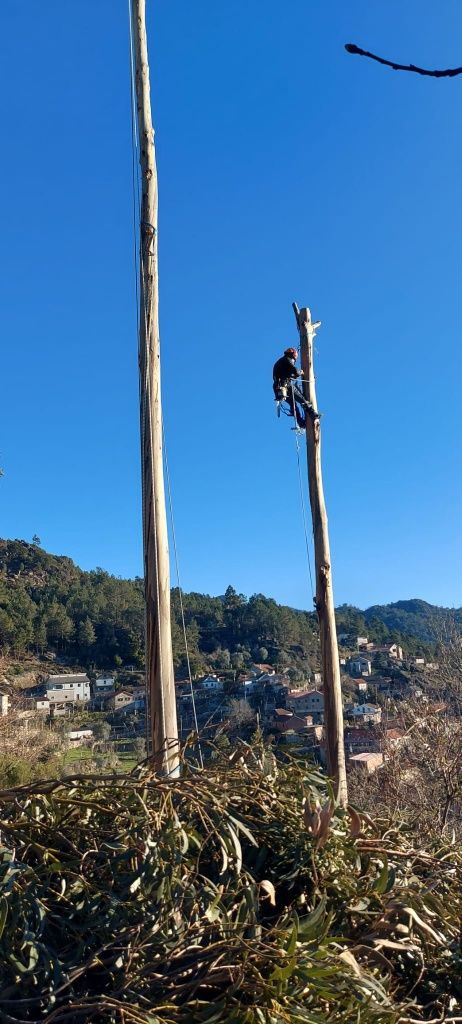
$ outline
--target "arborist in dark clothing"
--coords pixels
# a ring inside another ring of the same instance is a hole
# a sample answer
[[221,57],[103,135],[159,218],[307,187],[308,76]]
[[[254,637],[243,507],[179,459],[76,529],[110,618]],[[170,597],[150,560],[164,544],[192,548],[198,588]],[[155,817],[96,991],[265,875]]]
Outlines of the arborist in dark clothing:
[[319,414],[315,412],[312,405],[305,398],[302,392],[294,382],[302,375],[302,371],[297,368],[295,364],[298,357],[298,350],[292,347],[285,350],[282,357],[275,362],[273,369],[273,390],[277,401],[285,401],[289,404],[290,415],[294,417],[298,429],[305,429],[306,425],[304,410],[314,419],[319,418]]

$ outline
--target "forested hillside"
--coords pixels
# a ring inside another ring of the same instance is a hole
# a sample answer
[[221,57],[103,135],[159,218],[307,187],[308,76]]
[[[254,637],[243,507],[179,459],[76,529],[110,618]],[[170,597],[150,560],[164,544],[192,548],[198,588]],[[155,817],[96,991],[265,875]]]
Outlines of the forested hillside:
[[[81,666],[114,667],[131,664],[141,666],[143,658],[143,588],[141,579],[126,580],[110,575],[101,568],[85,573],[67,557],[48,554],[40,546],[22,541],[0,540],[0,650],[3,655],[54,654]],[[317,621],[314,614],[285,607],[259,593],[246,599],[230,586],[222,598],[193,593],[184,595],[185,618],[193,673],[209,669],[245,668],[253,660],[294,665],[305,671],[318,663]],[[362,610],[344,605],[337,610],[338,632],[365,634],[377,642],[400,640],[411,654],[434,636],[434,624],[446,611],[416,600]],[[184,670],[184,644],[178,591],[172,590],[174,660],[178,674]]]

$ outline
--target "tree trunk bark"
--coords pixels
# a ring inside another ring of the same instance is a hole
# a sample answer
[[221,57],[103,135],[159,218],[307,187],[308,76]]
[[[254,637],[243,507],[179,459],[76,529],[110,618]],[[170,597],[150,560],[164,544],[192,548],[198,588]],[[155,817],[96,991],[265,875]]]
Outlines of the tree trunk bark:
[[146,676],[152,750],[151,754],[160,770],[171,775],[178,771],[178,738],[171,631],[169,552],[164,488],[158,299],[158,242],[157,238],[158,204],[157,174],[150,97],[150,88],[144,0],[132,0],[133,39],[142,190],[140,237],[140,324],[139,347],[141,446],[142,450],[143,533],[146,620]]
[[[319,621],[324,701],[324,713],[328,771],[334,781],[337,802],[342,806],[346,806],[348,801],[344,743],[343,710],[338,649],[335,620],[331,561],[327,517],[322,480],[320,420],[311,418],[307,410],[306,415],[306,435],[309,491],[313,525],[316,583],[315,603]],[[320,324],[312,324],[310,311],[307,307],[301,310],[294,304],[301,345],[301,365],[303,373],[303,391],[305,398],[317,412],[317,404],[313,363],[313,339]]]

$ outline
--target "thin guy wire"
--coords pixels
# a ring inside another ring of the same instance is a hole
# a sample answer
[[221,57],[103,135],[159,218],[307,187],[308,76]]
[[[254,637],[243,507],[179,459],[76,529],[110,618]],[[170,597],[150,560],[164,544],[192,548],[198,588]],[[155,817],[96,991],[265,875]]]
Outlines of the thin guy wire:
[[172,494],[168,461],[164,422],[162,421],[164,458],[170,514],[172,537],[173,542],[175,563],[178,587],[183,634],[190,687],[194,722],[195,728],[198,738],[198,746],[201,768],[204,768],[204,764],[200,739],[191,669],[190,663],[189,648],[186,630],[184,609],[183,594],[180,577],[178,550],[177,546],[173,507]]

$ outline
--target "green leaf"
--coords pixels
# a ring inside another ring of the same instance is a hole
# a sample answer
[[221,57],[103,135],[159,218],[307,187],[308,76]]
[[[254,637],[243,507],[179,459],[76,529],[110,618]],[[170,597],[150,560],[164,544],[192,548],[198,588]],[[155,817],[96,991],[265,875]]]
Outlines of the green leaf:
[[384,859],[383,866],[377,879],[374,883],[372,887],[373,891],[382,894],[386,892],[388,885],[389,881],[388,860],[386,854],[384,854]]
[[0,898],[0,938],[2,936],[6,921],[8,913],[8,903],[5,897],[2,895]]
[[318,905],[310,914],[305,917],[300,919],[298,927],[298,936],[300,941],[308,942],[321,934],[322,928],[324,921],[327,903],[327,896],[323,895]]

